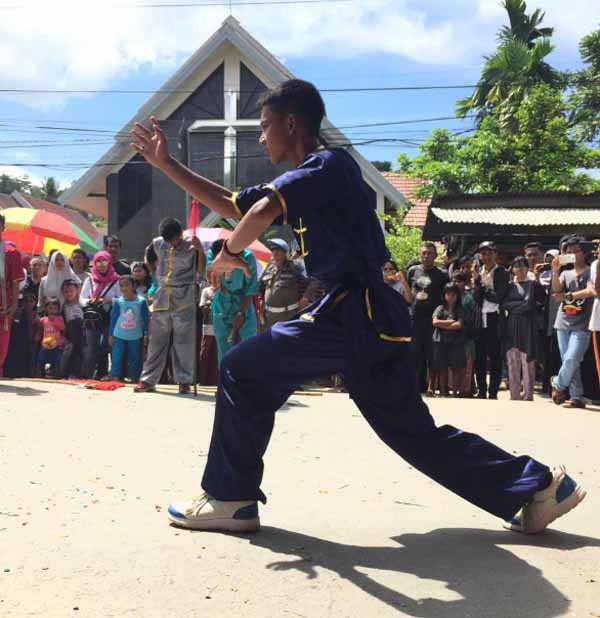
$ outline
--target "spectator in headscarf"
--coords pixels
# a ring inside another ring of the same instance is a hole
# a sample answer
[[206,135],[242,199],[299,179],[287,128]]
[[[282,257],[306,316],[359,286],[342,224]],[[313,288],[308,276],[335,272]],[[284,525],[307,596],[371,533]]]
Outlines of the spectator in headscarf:
[[108,337],[108,330],[113,299],[118,298],[120,292],[118,284],[119,276],[115,271],[112,265],[112,255],[106,251],[100,251],[93,257],[91,276],[83,286],[80,297],[84,312],[85,338],[83,372],[85,378],[93,378],[95,373],[99,380],[108,374],[108,354],[109,350]]
[[58,300],[61,308],[64,302],[64,298],[62,292],[62,285],[65,280],[79,279],[73,270],[66,255],[61,251],[58,250],[53,253],[48,270],[48,274],[42,278],[40,285],[38,297],[38,311],[41,313],[44,309],[47,300],[50,298]]

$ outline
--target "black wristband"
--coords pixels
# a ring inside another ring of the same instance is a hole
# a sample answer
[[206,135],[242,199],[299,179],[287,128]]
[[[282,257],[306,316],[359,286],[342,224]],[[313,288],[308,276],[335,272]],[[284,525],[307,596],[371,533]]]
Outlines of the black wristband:
[[227,244],[227,239],[223,244],[223,249],[224,253],[231,257],[240,257],[243,252],[243,248],[239,253],[234,253],[230,251]]

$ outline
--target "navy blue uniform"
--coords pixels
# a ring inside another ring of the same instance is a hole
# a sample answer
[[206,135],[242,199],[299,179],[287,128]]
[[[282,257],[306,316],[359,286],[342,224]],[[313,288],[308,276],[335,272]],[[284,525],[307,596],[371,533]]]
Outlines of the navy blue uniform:
[[403,297],[382,281],[382,265],[389,257],[380,223],[357,164],[345,150],[321,149],[309,154],[299,167],[278,177],[271,184],[248,188],[233,197],[241,216],[258,200],[274,192],[284,211],[278,223],[290,223],[296,231],[309,274],[321,280],[328,293],[296,320],[280,323],[260,336],[246,340],[228,352],[222,361],[213,433],[202,488],[218,500],[267,500],[260,488],[263,471],[263,456],[272,432],[275,414],[297,387],[314,378],[339,373],[344,377],[350,396],[380,438],[415,468],[474,504],[499,517],[510,519],[538,490],[550,484],[550,469],[527,456],[515,457],[478,436],[449,426],[437,427],[419,393],[411,348],[411,325],[408,309]]

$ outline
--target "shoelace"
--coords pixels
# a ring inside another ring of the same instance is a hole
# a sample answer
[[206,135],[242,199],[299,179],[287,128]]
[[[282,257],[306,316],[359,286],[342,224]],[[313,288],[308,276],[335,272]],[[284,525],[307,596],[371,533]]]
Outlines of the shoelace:
[[203,508],[210,500],[210,496],[205,492],[195,497],[191,501],[191,505],[186,511],[186,516],[192,516],[197,517]]

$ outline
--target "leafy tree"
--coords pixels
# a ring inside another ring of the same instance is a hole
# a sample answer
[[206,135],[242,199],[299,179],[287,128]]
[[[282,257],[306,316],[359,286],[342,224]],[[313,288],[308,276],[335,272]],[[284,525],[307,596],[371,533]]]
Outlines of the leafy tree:
[[417,227],[408,226],[404,224],[405,213],[399,213],[395,215],[383,215],[382,218],[386,224],[386,244],[394,260],[400,269],[405,270],[408,263],[412,260],[418,258],[423,241],[422,236],[422,230]]
[[49,177],[45,179],[45,180],[41,190],[42,197],[47,201],[57,203],[60,195],[62,191],[59,190],[59,185],[53,177]]
[[564,83],[564,77],[546,62],[546,58],[555,48],[549,41],[554,29],[539,27],[545,15],[538,9],[530,15],[526,14],[527,7],[524,0],[504,0],[502,4],[508,15],[510,26],[504,26],[498,34],[499,46],[495,53],[486,57],[481,76],[472,95],[458,101],[456,111],[458,117],[464,117],[475,111],[478,123],[495,110],[500,125],[517,131],[515,116],[521,102],[537,84],[543,83],[558,86]]
[[387,161],[371,161],[371,163],[378,171],[383,172],[391,172],[392,170],[392,166],[391,162]]
[[0,177],[0,193],[9,194],[15,191],[30,194],[32,188],[32,184],[28,176],[26,175],[20,178],[13,177],[3,173]]
[[561,93],[548,86],[538,85],[520,103],[515,114],[516,132],[504,126],[497,111],[484,118],[474,135],[467,137],[458,137],[446,130],[435,130],[420,148],[420,153],[414,160],[403,154],[398,157],[401,170],[411,176],[426,179],[426,184],[415,191],[420,198],[427,198],[434,193],[443,194],[478,192],[482,193],[565,190],[585,193],[600,190],[600,182],[580,170],[600,167],[600,151],[584,145],[571,133],[566,105]]
[[585,65],[584,69],[571,75],[574,90],[570,98],[573,109],[571,121],[577,130],[581,139],[591,141],[600,136],[600,27],[581,39],[579,47],[581,57]]

